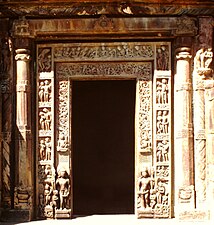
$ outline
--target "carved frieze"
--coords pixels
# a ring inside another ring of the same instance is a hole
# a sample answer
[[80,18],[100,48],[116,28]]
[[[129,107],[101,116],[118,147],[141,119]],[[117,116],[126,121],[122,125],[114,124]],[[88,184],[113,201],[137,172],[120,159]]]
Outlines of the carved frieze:
[[61,78],[66,78],[74,76],[103,76],[101,77],[110,76],[124,76],[143,77],[141,78],[146,79],[150,76],[152,68],[151,63],[145,62],[140,63],[136,63],[132,62],[134,63],[78,63],[80,64],[74,63],[59,63],[56,65],[57,75]]
[[100,44],[96,44],[96,46],[88,44],[86,45],[79,45],[75,44],[71,46],[61,47],[55,47],[54,50],[54,59],[57,61],[68,60],[72,61],[87,60],[111,60],[122,60],[152,59],[154,55],[154,53],[153,46],[148,44],[127,43],[123,43],[111,44],[104,43]]

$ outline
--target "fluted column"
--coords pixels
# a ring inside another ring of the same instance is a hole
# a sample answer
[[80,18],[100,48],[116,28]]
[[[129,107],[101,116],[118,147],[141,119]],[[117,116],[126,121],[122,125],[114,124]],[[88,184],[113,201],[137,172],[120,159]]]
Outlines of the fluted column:
[[[194,178],[193,141],[192,114],[192,84],[190,67],[191,63],[191,59],[190,48],[184,48],[176,49],[176,72],[175,76],[174,109],[174,116],[175,138],[174,142],[175,160],[175,181],[176,199],[175,206],[182,210],[186,207],[190,211],[194,206]],[[186,199],[188,195],[188,200]]]
[[16,172],[14,204],[15,209],[27,210],[28,214],[25,215],[30,219],[31,215],[30,216],[32,205],[32,162],[31,133],[31,103],[30,72],[29,65],[30,59],[29,50],[25,49],[17,49],[15,58],[16,62],[16,124],[17,128],[16,139]]

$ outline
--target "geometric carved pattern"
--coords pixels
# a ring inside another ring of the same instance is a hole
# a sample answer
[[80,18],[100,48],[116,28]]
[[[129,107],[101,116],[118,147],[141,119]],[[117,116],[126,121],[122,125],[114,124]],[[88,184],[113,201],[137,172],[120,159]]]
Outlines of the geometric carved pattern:
[[[38,207],[41,216],[48,217],[61,218],[70,217],[72,196],[70,187],[72,182],[70,174],[72,166],[71,155],[71,116],[72,80],[89,78],[92,79],[136,79],[136,163],[136,211],[139,217],[150,217],[165,218],[170,217],[171,187],[171,94],[170,61],[170,47],[169,43],[130,43],[111,43],[55,44],[38,49],[39,60],[43,62],[38,64],[39,79],[38,96],[38,167],[38,178],[39,182]],[[66,184],[66,198],[61,197],[60,182]],[[50,155],[46,157],[47,142],[50,142]],[[55,77],[53,74],[53,64],[55,67]],[[156,72],[153,72],[153,66]]]

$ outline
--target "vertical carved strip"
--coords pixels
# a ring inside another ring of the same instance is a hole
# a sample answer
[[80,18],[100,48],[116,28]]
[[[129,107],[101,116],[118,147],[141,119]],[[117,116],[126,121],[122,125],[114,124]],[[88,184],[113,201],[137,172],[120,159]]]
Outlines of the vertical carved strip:
[[136,156],[136,172],[135,170],[136,176],[136,198],[135,202],[136,206],[136,210],[138,218],[147,217],[153,217],[152,209],[150,203],[150,191],[153,185],[152,176],[153,178],[152,163],[152,71],[151,69],[147,76],[137,78],[136,95]]
[[38,48],[37,52],[38,56],[38,76],[37,99],[37,128],[38,132],[37,137],[37,172],[38,176],[37,189],[37,197],[38,213],[38,217],[43,218],[54,218],[54,208],[52,200],[54,195],[55,183],[54,152],[54,77],[52,69],[52,48]]
[[62,80],[57,80],[57,111],[58,112],[56,120],[57,131],[56,138],[56,144],[57,142],[56,151],[56,162],[57,172],[56,185],[56,189],[58,193],[58,198],[59,202],[56,208],[55,214],[55,218],[70,218],[71,214],[71,203],[72,199],[71,186],[71,156],[70,147],[71,143],[70,138],[70,129],[71,125],[70,116],[70,99],[71,95],[70,90],[70,81]]
[[11,149],[11,142],[12,122],[12,118],[13,96],[11,88],[12,85],[13,71],[12,63],[13,59],[13,54],[10,47],[12,43],[10,39],[2,39],[0,44],[1,44],[0,64],[1,90],[0,89],[1,95],[1,121],[2,129],[0,130],[1,134],[1,161],[0,159],[1,167],[0,165],[2,178],[1,181],[1,189],[2,193],[1,200],[1,205],[5,208],[11,208],[11,175],[12,177],[11,170],[11,158],[12,154]]
[[154,217],[161,218],[167,218],[171,216],[171,87],[170,54],[170,46],[167,42],[162,44],[156,44],[156,69],[154,74],[153,85],[153,147],[153,153],[154,181],[154,188],[153,192],[156,198],[156,202],[153,204],[154,210]]

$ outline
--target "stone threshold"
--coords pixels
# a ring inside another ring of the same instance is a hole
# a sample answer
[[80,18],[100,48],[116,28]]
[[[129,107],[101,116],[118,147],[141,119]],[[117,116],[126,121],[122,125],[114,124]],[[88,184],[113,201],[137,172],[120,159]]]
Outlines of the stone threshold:
[[154,224],[161,225],[166,225],[164,224],[171,225],[209,225],[213,224],[213,221],[180,221],[174,218],[172,219],[137,219],[135,215],[132,215],[122,214],[120,215],[98,215],[80,216],[76,216],[72,219],[47,220],[40,220],[22,223],[14,222],[7,222],[9,223],[4,222],[0,222],[0,225],[27,225],[25,224],[34,225],[56,225],[66,223],[66,225],[70,225],[68,224],[75,225],[111,225],[115,224],[122,225],[156,225]]

